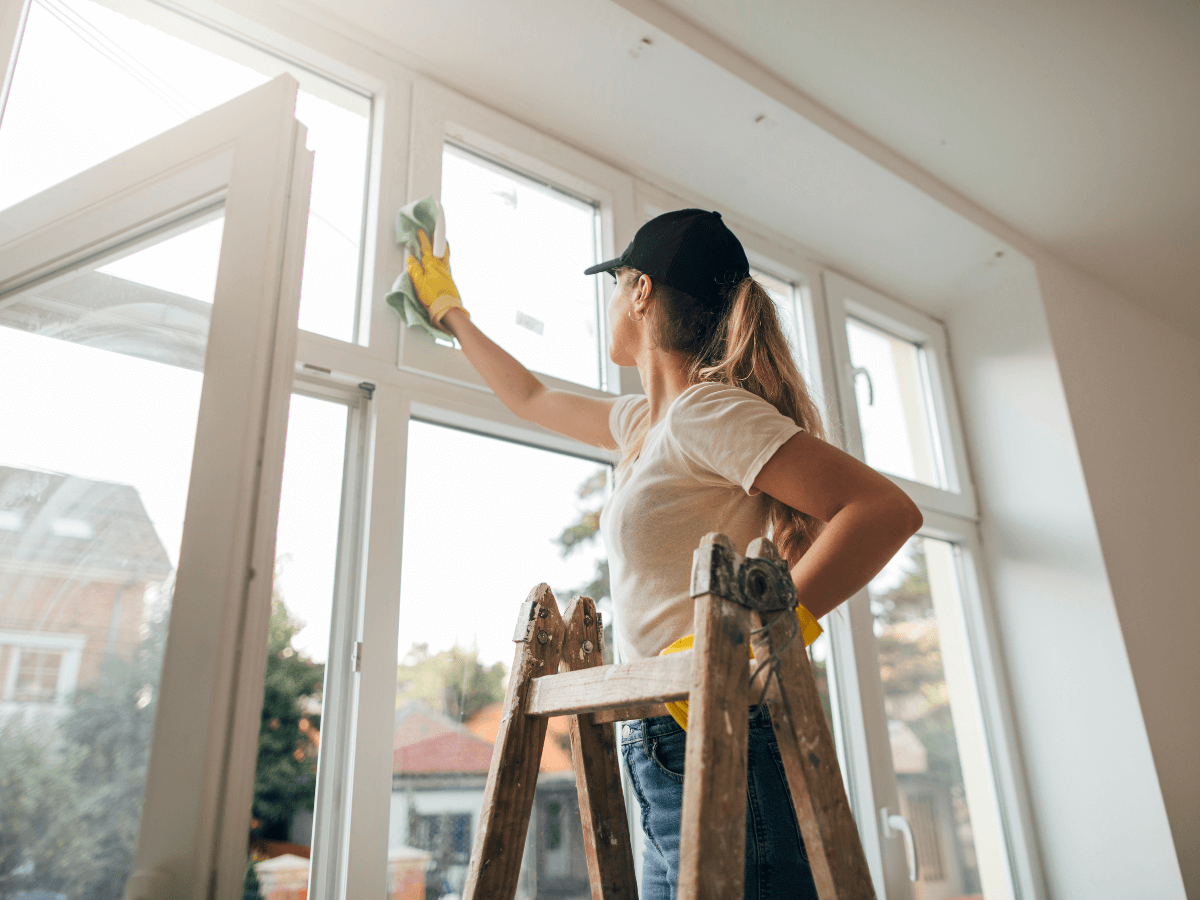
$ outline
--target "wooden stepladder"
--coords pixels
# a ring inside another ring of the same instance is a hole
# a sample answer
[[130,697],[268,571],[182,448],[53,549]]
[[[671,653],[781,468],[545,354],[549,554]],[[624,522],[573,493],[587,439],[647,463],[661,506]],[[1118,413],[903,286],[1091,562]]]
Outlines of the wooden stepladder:
[[[694,554],[690,591],[696,602],[694,649],[618,665],[602,665],[602,623],[591,598],[575,597],[562,617],[548,585],[537,585],[522,606],[514,639],[518,643],[463,894],[464,900],[511,900],[515,896],[549,716],[568,715],[592,900],[637,900],[637,885],[619,772],[614,722],[664,713],[663,701],[689,700],[677,897],[681,900],[736,900],[743,896],[747,783],[748,709],[764,687],[794,807],[821,900],[873,900],[875,893],[802,637],[795,633],[797,596],[786,564],[770,540],[758,539],[742,557],[723,534],[708,534]],[[747,642],[752,642],[755,658],[750,662]]]

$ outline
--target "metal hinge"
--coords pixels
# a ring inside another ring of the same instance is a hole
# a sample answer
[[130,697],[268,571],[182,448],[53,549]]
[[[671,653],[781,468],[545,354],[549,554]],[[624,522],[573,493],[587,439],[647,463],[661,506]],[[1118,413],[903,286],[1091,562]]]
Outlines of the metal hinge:
[[373,399],[373,394],[376,389],[376,385],[374,383],[363,381],[357,387],[364,392],[368,400]]
[[356,645],[354,659],[354,670],[357,672],[361,672],[362,651],[363,647],[362,642],[357,642]]

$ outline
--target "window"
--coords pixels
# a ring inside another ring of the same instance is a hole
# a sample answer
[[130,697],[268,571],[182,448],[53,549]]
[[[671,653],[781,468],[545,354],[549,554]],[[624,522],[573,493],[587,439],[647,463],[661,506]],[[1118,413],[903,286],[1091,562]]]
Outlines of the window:
[[[868,586],[883,685],[892,759],[899,788],[900,807],[919,836],[917,847],[922,887],[956,895],[984,894],[980,867],[992,866],[990,884],[1004,884],[1005,846],[981,846],[975,834],[981,819],[999,819],[988,753],[975,736],[981,732],[965,636],[954,628],[961,620],[957,550],[951,543],[917,535]],[[990,827],[983,832],[991,839],[996,835]]]
[[845,430],[849,449],[874,468],[892,477],[921,508],[974,518],[976,513],[953,385],[947,376],[950,368],[944,327],[931,317],[828,271],[824,280]]
[[[291,396],[275,550],[275,563],[265,681],[250,832],[250,862],[259,864],[286,851],[303,859],[294,863],[290,876],[307,879],[314,858],[318,869],[334,849],[320,845],[337,839],[329,816],[316,820],[318,772],[326,773],[320,790],[334,793],[340,785],[342,760],[321,759],[340,750],[338,735],[330,733],[326,740],[325,687],[328,679],[336,684],[339,666],[347,664],[334,639],[335,606],[353,605],[353,599],[336,590],[348,427],[351,423],[351,406],[333,399],[295,394]],[[319,883],[328,874],[317,870],[315,877]],[[336,715],[328,721],[337,728]]]
[[55,699],[59,672],[63,656],[62,652],[32,650],[28,649],[18,652],[15,682],[11,699],[17,702],[48,702]]
[[[47,631],[81,634],[85,642],[76,658],[78,689],[51,732],[38,715],[13,713],[5,739],[19,745],[54,746],[67,755],[87,754],[89,767],[56,767],[50,762],[23,774],[31,778],[58,774],[75,800],[48,794],[38,801],[56,807],[57,827],[67,836],[89,827],[88,803],[103,803],[113,839],[104,861],[95,861],[82,841],[68,838],[52,858],[34,861],[30,889],[67,882],[96,897],[103,882],[123,885],[130,872],[138,827],[179,552],[203,376],[201,371],[151,357],[171,354],[165,315],[139,316],[138,312],[177,309],[192,298],[146,289],[136,281],[93,270],[25,294],[0,312],[0,420],[25,424],[6,432],[0,463],[0,506],[30,525],[20,533],[0,532],[0,632],[17,631],[43,637]],[[20,704],[54,702],[64,653],[27,646],[13,649],[16,664],[9,699]],[[152,282],[153,254],[142,250],[121,260],[120,270]],[[193,261],[193,268],[215,270],[218,256],[214,251]],[[28,833],[17,852],[36,854],[36,834]],[[203,366],[204,334],[199,334],[197,369]],[[129,799],[110,806],[112,795]]]
[[848,316],[846,328],[851,360],[854,370],[864,454],[867,464],[884,472],[945,489],[946,481],[939,438],[929,415],[930,395],[926,372],[927,361],[922,346]]
[[[21,839],[2,876],[18,892],[62,891],[97,898],[123,894],[137,857],[148,869],[163,864],[184,884],[207,880],[214,856],[244,855],[249,786],[228,812],[204,803],[203,796],[238,797],[243,785],[221,767],[225,747],[244,746],[243,733],[257,729],[258,710],[241,705],[234,685],[255,685],[226,622],[255,634],[238,612],[268,603],[269,546],[283,446],[280,410],[290,386],[308,181],[312,160],[293,117],[297,82],[285,74],[226,105],[160,134],[0,212],[0,382],[0,419],[24,426],[6,430],[0,451],[0,506],[22,521],[21,531],[0,530],[0,644],[7,644],[14,695],[44,698],[56,683],[54,710],[33,702],[0,703],[4,732],[0,778],[33,800],[10,826]],[[154,248],[223,218],[221,239],[199,263],[222,273],[214,296],[202,299],[163,289]],[[216,891],[229,894],[245,872],[219,870]],[[179,823],[217,837],[205,842],[171,829]],[[219,775],[209,788],[191,776],[199,770]],[[204,371],[209,352],[222,364]],[[166,640],[171,629],[188,640]]]
[[447,143],[443,156],[442,199],[456,283],[472,316],[481,329],[532,370],[603,391],[606,373],[601,306],[601,276],[583,276],[583,270],[599,261],[599,213],[596,204],[493,163],[476,154]]
[[[834,627],[833,642],[859,686],[848,704],[850,729],[855,738],[856,812],[878,885],[884,870],[904,871],[898,831],[881,825],[883,813],[903,816],[913,829],[920,896],[967,896],[1001,900],[1014,897],[1014,848],[1028,843],[1021,829],[1023,797],[1002,794],[998,785],[1014,783],[1014,763],[1005,749],[1006,700],[990,663],[997,655],[984,610],[982,588],[975,574],[980,553],[975,524],[975,509],[959,425],[943,327],[932,318],[829,272],[824,278],[845,427],[851,452],[894,480],[922,508],[924,526],[848,606],[849,633]],[[871,700],[877,684],[882,703]]]
[[[608,357],[608,328],[604,313],[609,290],[601,276],[585,276],[582,271],[596,262],[617,256],[633,235],[622,232],[618,248],[618,221],[626,227],[632,222],[633,181],[628,175],[510,118],[428,82],[419,81],[414,86],[408,191],[409,201],[434,196],[443,203],[454,274],[468,311],[487,334],[551,386],[600,396],[619,392],[622,375]],[[436,340],[421,330],[402,329],[398,358],[400,370],[489,390],[451,340]]]
[[[31,4],[0,129],[0,208],[4,208],[247,91],[286,70],[302,82],[295,115],[308,126],[308,146],[316,151],[301,296],[300,327],[347,341],[355,339],[360,252],[371,99],[148,1],[122,6],[123,13],[91,0],[36,0]],[[195,240],[212,241],[211,233]]]
[[[513,628],[522,601],[539,582],[550,583],[562,612],[576,592],[592,595],[605,622],[610,622],[606,563],[595,529],[595,515],[606,494],[608,467],[596,462],[414,420],[409,427],[403,570],[401,590],[389,848],[396,853],[414,847],[430,850],[411,829],[421,816],[452,807],[478,817],[514,653]],[[530,842],[522,868],[523,884],[546,886],[545,878],[587,880],[584,858],[566,838],[582,829],[577,806],[562,799],[576,792],[565,717],[550,718],[541,761]],[[466,867],[435,855],[431,862],[435,875],[425,880],[430,900],[461,890]],[[430,477],[435,472],[455,472],[454,478]]]

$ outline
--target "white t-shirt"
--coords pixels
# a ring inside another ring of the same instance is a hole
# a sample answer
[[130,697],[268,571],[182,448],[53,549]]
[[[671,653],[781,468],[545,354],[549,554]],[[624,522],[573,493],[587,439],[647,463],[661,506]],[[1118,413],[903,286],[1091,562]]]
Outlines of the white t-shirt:
[[[625,660],[653,657],[674,641],[694,631],[690,580],[693,552],[706,532],[725,533],[742,554],[752,539],[767,535],[767,496],[751,487],[761,468],[787,439],[803,429],[765,400],[739,387],[704,382],[685,389],[647,434],[638,458],[621,472],[599,522],[606,546],[617,627],[615,633]],[[611,432],[621,454],[650,414],[646,396],[624,395],[616,401],[608,418]]]

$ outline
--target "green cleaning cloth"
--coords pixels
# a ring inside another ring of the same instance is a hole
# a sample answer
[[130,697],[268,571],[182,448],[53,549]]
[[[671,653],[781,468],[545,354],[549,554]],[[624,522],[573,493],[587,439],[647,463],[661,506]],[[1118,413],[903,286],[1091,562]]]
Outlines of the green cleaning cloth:
[[[432,195],[425,199],[407,204],[398,211],[396,226],[396,241],[407,249],[408,253],[419,259],[421,252],[417,234],[418,230],[424,230],[432,242],[438,217],[438,203]],[[418,299],[406,266],[405,270],[397,277],[385,298],[386,302],[398,313],[407,327],[421,328],[434,337],[445,341],[449,335],[431,323],[426,309]]]

